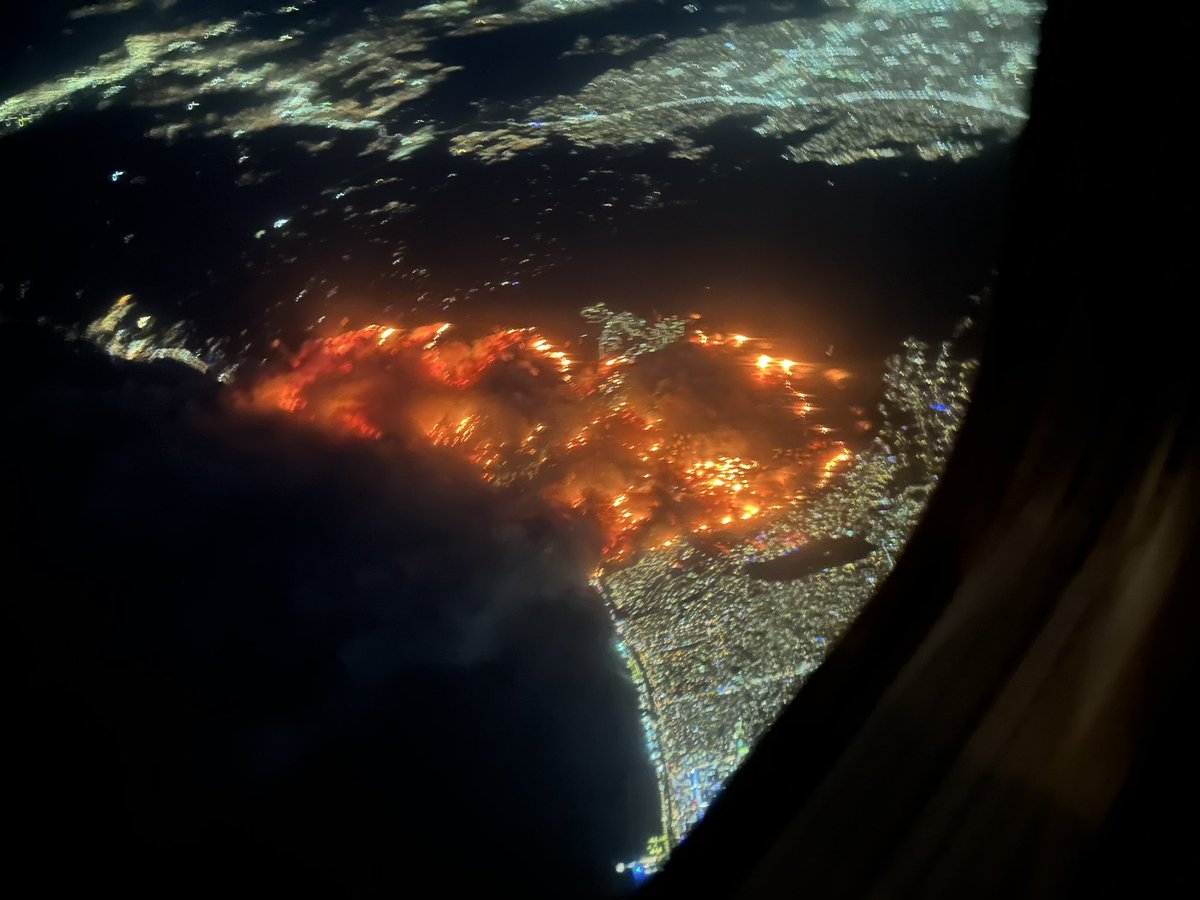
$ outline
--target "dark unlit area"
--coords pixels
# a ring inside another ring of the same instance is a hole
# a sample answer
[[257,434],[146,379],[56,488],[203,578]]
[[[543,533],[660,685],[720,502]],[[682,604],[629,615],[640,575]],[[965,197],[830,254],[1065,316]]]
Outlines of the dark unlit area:
[[6,364],[5,422],[16,436],[3,501],[16,528],[7,545],[6,707],[10,779],[6,812],[18,830],[13,855],[48,885],[123,884],[131,892],[208,893],[235,883],[361,895],[431,877],[449,890],[482,884],[519,887],[523,892],[603,896],[626,888],[611,863],[636,852],[655,825],[654,788],[637,725],[634,691],[614,651],[603,607],[581,578],[595,551],[595,534],[536,505],[488,488],[451,463],[399,447],[330,442],[290,423],[229,414],[221,387],[173,364],[116,365],[89,348],[7,325],[2,331]]

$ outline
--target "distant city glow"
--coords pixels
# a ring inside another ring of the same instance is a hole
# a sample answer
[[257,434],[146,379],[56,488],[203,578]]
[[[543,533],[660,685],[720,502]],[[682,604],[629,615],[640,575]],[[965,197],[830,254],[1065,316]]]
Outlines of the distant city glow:
[[[868,0],[832,5],[820,15],[779,16],[767,21],[732,21],[719,28],[682,36],[613,35],[570,52],[618,57],[644,46],[644,54],[603,68],[571,94],[517,98],[496,116],[452,121],[411,117],[410,107],[461,70],[440,54],[444,36],[479,35],[602,10],[630,0],[531,0],[513,5],[448,0],[405,11],[378,10],[369,26],[327,40],[316,35],[299,11],[307,2],[270,10],[251,9],[223,20],[180,23],[171,30],[132,34],[95,57],[78,60],[71,70],[0,100],[0,133],[25,128],[70,104],[127,105],[154,109],[157,121],[148,136],[171,141],[189,132],[235,139],[272,129],[325,129],[322,149],[349,132],[369,136],[365,150],[399,162],[447,137],[453,153],[495,162],[563,139],[585,148],[664,142],[675,156],[700,159],[712,149],[695,137],[731,117],[753,118],[755,133],[785,141],[784,158],[844,165],[862,159],[916,155],[926,159],[965,159],[982,151],[985,135],[1016,136],[1025,121],[1027,80],[1034,68],[1042,0]],[[95,15],[134,8],[120,0],[74,12]]]

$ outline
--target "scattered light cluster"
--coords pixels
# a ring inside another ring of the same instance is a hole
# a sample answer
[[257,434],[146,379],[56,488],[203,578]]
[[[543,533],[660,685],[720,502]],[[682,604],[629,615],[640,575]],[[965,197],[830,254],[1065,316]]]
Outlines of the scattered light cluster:
[[[0,101],[0,133],[31,125],[44,115],[82,101],[106,107],[122,102],[159,111],[162,122],[147,133],[151,137],[172,140],[189,133],[236,138],[277,127],[324,128],[332,132],[363,131],[372,137],[364,152],[383,152],[393,159],[404,158],[436,137],[432,125],[399,127],[394,115],[458,69],[429,59],[424,55],[429,34],[398,18],[372,16],[366,28],[319,42],[308,42],[303,29],[290,25],[297,7],[284,7],[269,13],[253,10],[219,22],[201,22],[170,31],[132,35],[93,64]],[[278,29],[271,32],[268,21],[278,21]],[[309,149],[328,149],[323,142]]]
[[490,31],[514,25],[530,24],[566,16],[590,13],[631,2],[631,0],[521,0],[514,4],[490,4],[490,6],[511,6],[512,8],[494,12],[487,12],[488,5],[472,0],[447,0],[425,5],[406,14],[409,20],[426,20],[445,26],[454,26],[450,33],[456,36]]
[[[703,814],[723,784],[882,582],[922,513],[965,412],[975,363],[954,358],[951,341],[935,347],[910,339],[887,364],[879,430],[868,448],[852,457],[846,450],[829,459],[823,488],[775,513],[753,536],[719,552],[692,540],[641,555],[632,565],[598,570],[592,581],[608,603],[618,635],[618,647],[638,688],[643,728],[660,787],[662,830],[636,865],[651,872]],[[763,570],[780,561],[801,562],[792,576],[767,578]],[[829,549],[851,549],[838,559]]]
[[143,315],[128,322],[136,305],[131,295],[124,295],[117,300],[105,314],[88,325],[83,334],[84,338],[100,347],[110,355],[124,360],[145,362],[166,359],[185,365],[202,373],[215,373],[219,381],[228,382],[237,366],[228,362],[219,341],[209,341],[204,350],[197,352],[187,347],[186,327],[180,321],[161,332],[156,329],[153,316]]

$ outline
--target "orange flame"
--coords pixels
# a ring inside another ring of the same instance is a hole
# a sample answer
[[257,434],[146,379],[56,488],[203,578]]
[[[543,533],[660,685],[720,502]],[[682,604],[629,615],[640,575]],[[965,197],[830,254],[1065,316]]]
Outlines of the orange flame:
[[794,361],[749,353],[759,373],[751,380],[742,375],[751,337],[694,334],[684,352],[728,359],[727,371],[758,398],[778,390],[780,402],[766,404],[773,429],[796,430],[781,446],[724,425],[724,419],[744,409],[711,409],[718,399],[699,390],[681,399],[661,390],[661,373],[642,385],[636,377],[647,356],[626,355],[582,365],[533,329],[505,329],[473,341],[446,339],[448,323],[410,329],[374,325],[307,343],[284,370],[259,381],[245,398],[255,408],[281,410],[326,430],[368,440],[418,442],[458,455],[490,483],[526,485],[553,503],[591,516],[604,532],[606,558],[618,561],[637,549],[673,546],[685,536],[756,530],[810,486],[824,484],[851,456],[839,443],[833,457],[820,456],[832,443],[812,436],[806,395],[791,389],[791,374],[812,369]]

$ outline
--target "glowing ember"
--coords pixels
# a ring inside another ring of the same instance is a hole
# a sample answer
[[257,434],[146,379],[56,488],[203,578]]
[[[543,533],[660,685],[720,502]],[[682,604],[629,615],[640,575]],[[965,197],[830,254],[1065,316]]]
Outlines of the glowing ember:
[[755,352],[758,339],[693,332],[687,340],[581,363],[532,329],[504,329],[475,340],[446,338],[451,326],[438,323],[415,329],[373,326],[306,343],[285,371],[269,376],[250,389],[246,401],[257,408],[282,410],[322,428],[364,439],[421,442],[457,455],[491,483],[525,485],[552,502],[591,517],[604,530],[606,559],[619,560],[640,549],[671,546],[685,535],[744,537],[812,487],[821,486],[852,458],[844,446],[819,435],[830,430],[807,421],[814,408],[794,384],[816,367]]
[[843,446],[840,451],[824,463],[821,476],[819,483],[822,486],[827,483],[837,470],[852,459],[852,457],[848,450]]

